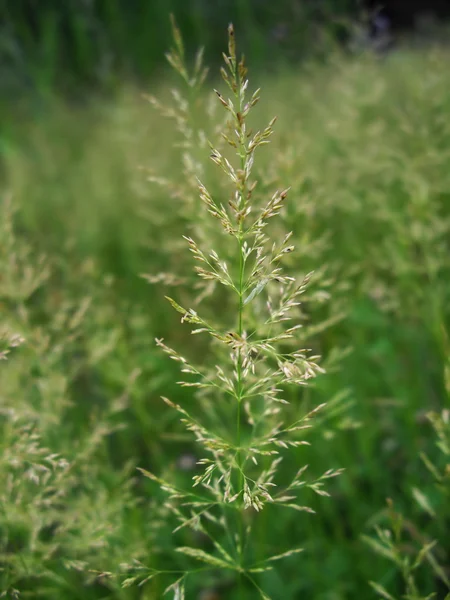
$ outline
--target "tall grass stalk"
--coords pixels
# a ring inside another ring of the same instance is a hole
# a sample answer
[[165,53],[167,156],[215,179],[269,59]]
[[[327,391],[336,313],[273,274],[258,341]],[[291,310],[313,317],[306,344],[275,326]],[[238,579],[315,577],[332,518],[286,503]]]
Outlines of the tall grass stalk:
[[[279,240],[270,238],[271,222],[284,208],[288,190],[277,191],[263,203],[259,202],[252,171],[257,152],[268,143],[273,133],[274,118],[262,131],[252,132],[248,124],[248,116],[259,101],[259,89],[249,96],[246,64],[237,58],[234,31],[231,25],[228,32],[228,52],[221,73],[231,97],[216,91],[218,100],[227,112],[228,120],[221,136],[228,148],[221,151],[211,144],[210,157],[229,182],[228,202],[215,197],[202,182],[198,182],[199,195],[209,216],[219,225],[222,257],[215,250],[202,247],[192,237],[184,236],[197,265],[194,270],[201,279],[217,283],[224,293],[217,291],[216,306],[227,306],[231,309],[208,319],[168,298],[169,302],[182,316],[182,321],[194,327],[192,334],[208,334],[207,355],[210,359],[204,364],[195,364],[158,339],[157,343],[171,358],[180,364],[185,377],[180,385],[196,390],[197,406],[190,408],[176,404],[165,397],[165,402],[179,413],[184,424],[194,435],[199,448],[205,455],[197,462],[199,470],[193,479],[195,490],[183,489],[143,469],[143,474],[159,483],[169,495],[169,504],[178,521],[174,533],[193,528],[209,540],[209,547],[179,546],[177,552],[219,571],[234,573],[241,598],[249,584],[264,598],[269,598],[255,578],[273,568],[272,562],[298,554],[303,548],[257,548],[253,534],[261,511],[268,505],[281,510],[315,512],[299,501],[298,494],[306,487],[323,496],[329,495],[323,488],[326,480],[339,474],[338,470],[330,469],[317,479],[305,477],[307,465],[301,463],[301,447],[309,444],[306,438],[314,417],[325,405],[318,405],[309,412],[297,411],[295,419],[289,421],[291,413],[284,410],[286,387],[290,385],[304,386],[323,370],[317,363],[318,358],[307,349],[290,350],[301,324],[287,326],[307,287],[310,275],[299,282],[284,273],[281,265],[285,256],[294,251],[291,233],[287,233]],[[285,453],[294,453],[301,466],[291,477],[283,471],[281,463]],[[174,590],[176,598],[183,598],[188,569],[183,568],[178,580],[165,591]],[[153,577],[157,571],[150,569],[147,577]]]

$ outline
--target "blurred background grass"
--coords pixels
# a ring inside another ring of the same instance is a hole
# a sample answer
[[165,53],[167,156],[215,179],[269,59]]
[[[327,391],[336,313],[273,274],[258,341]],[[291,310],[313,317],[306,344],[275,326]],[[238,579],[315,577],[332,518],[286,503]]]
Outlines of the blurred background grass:
[[176,15],[190,53],[195,52],[200,44],[205,46],[208,55],[215,61],[220,60],[227,25],[231,20],[241,30],[241,48],[250,54],[253,61],[261,65],[287,58],[286,48],[279,49],[274,57],[274,45],[289,30],[291,51],[296,58],[307,50],[311,52],[313,43],[317,50],[317,32],[326,24],[327,35],[333,36],[346,30],[340,19],[356,12],[359,4],[353,0],[325,0],[301,2],[286,0],[276,3],[265,0],[219,0],[213,3],[203,0],[193,0],[187,3],[182,0],[154,0],[150,2],[113,0],[69,0],[63,3],[53,0],[11,2],[1,0],[1,28],[2,86],[28,86],[42,90],[57,87],[75,94],[83,84],[96,85],[120,85],[123,75],[135,79],[147,78],[155,74],[161,65],[161,59],[171,40],[171,35],[168,15],[171,11]]
[[[174,10],[191,54],[204,43],[208,63],[215,67],[225,44],[227,23],[233,19],[250,64],[254,87],[262,86],[262,100],[256,120],[261,124],[278,114],[276,134],[257,168],[261,194],[271,193],[277,185],[293,187],[283,224],[293,230],[298,251],[291,266],[297,272],[324,271],[331,300],[306,305],[312,320],[330,320],[331,326],[316,333],[313,341],[330,367],[308,391],[292,395],[293,407],[330,401],[332,409],[312,435],[312,450],[303,448],[288,467],[308,462],[315,473],[331,467],[347,469],[333,484],[332,498],[306,498],[318,515],[287,514],[275,521],[269,509],[259,536],[261,545],[306,547],[300,558],[292,557],[264,577],[264,586],[274,598],[348,599],[374,597],[367,581],[379,581],[399,596],[402,588],[396,571],[360,540],[382,517],[388,496],[417,526],[421,536],[440,536],[439,559],[449,567],[450,506],[440,502],[418,455],[435,452],[433,435],[424,414],[448,405],[444,376],[449,315],[450,137],[449,52],[444,44],[401,44],[382,58],[368,50],[352,54],[340,42],[351,37],[354,8],[349,2],[294,3],[208,2],[120,2],[15,3],[3,1],[2,44],[1,179],[2,197],[13,196],[15,237],[11,240],[7,208],[2,213],[0,298],[1,322],[22,333],[26,341],[1,368],[1,446],[0,592],[41,599],[161,598],[165,578],[141,587],[121,587],[133,559],[168,570],[184,565],[173,553],[174,539],[158,492],[136,475],[136,465],[188,481],[195,447],[160,400],[162,394],[182,403],[192,399],[176,385],[178,370],[154,348],[154,337],[165,337],[182,352],[192,350],[191,342],[165,301],[165,286],[148,284],[139,274],[171,271],[182,278],[191,265],[178,240],[195,222],[195,209],[147,178],[147,168],[183,189],[187,159],[172,121],[163,119],[141,96],[148,91],[169,105],[174,81],[161,62],[170,41],[169,10]],[[40,436],[39,447],[66,458],[73,467],[41,478],[39,494],[31,484],[41,462],[27,437],[31,430]],[[234,589],[221,575],[192,580],[192,599],[233,598]],[[203,92],[193,100],[193,126],[215,135],[201,108],[208,96]],[[440,517],[432,520],[412,498],[416,486],[425,491]],[[421,582],[427,592],[445,598],[436,579],[425,570]],[[42,273],[38,257],[45,254],[48,267],[38,285],[29,286],[30,272]],[[195,154],[216,190],[206,149]],[[189,284],[176,292],[189,298]]]

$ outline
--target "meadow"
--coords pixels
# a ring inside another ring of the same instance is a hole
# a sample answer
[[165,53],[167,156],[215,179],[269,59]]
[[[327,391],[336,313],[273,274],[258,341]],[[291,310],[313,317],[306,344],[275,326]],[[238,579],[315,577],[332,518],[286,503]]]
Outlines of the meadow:
[[[249,598],[336,600],[376,598],[445,599],[450,590],[450,365],[449,361],[450,229],[450,99],[449,50],[438,46],[417,50],[403,47],[382,58],[364,53],[353,57],[337,50],[326,59],[266,72],[249,64],[250,96],[259,86],[261,99],[248,116],[250,128],[262,131],[276,115],[269,143],[257,149],[252,170],[255,206],[265,206],[277,190],[290,189],[269,232],[278,245],[289,231],[294,248],[283,246],[285,273],[300,282],[313,273],[293,312],[300,346],[311,350],[321,368],[299,386],[283,387],[286,421],[295,423],[325,403],[293,446],[280,446],[279,479],[284,482],[308,464],[307,477],[299,495],[302,510],[276,509],[270,501],[258,512],[257,498],[241,506],[244,526],[257,517],[251,540],[254,558],[288,553],[269,570],[255,570],[253,586],[229,566],[226,531],[212,541],[192,512],[192,523],[173,534],[180,516],[166,497],[174,489],[190,489],[205,453],[197,430],[187,430],[166,398],[193,414],[210,418],[217,431],[229,412],[214,407],[208,391],[181,385],[180,365],[160,346],[165,343],[201,366],[226,360],[225,353],[184,326],[166,295],[233,330],[237,307],[219,288],[196,276],[186,235],[234,263],[227,242],[200,196],[198,178],[229,213],[236,192],[217,164],[226,152],[227,114],[213,88],[226,98],[229,91],[214,71],[203,78],[202,61],[187,76],[175,48],[171,61],[177,68],[145,86],[123,82],[120,88],[82,103],[48,98],[37,107],[7,104],[11,120],[3,125],[0,238],[0,450],[0,597],[48,600],[156,599],[187,570],[185,598],[203,600]],[[245,299],[256,304],[249,327],[256,332],[267,280]],[[165,596],[182,600],[181,585]],[[243,468],[240,448],[233,459]],[[176,546],[196,550],[177,553]]]

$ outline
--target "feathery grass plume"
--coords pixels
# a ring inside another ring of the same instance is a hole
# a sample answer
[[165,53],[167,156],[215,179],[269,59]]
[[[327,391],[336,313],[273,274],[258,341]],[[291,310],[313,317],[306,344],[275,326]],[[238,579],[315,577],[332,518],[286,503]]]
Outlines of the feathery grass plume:
[[[438,583],[450,591],[450,582],[448,570],[440,564],[439,557],[441,553],[437,541],[424,534],[410,521],[394,509],[393,501],[389,499],[386,514],[388,521],[387,526],[374,528],[378,537],[366,536],[362,537],[375,553],[390,561],[401,574],[402,582],[401,596],[395,596],[382,583],[370,581],[370,585],[380,597],[390,600],[399,600],[403,598],[410,600],[428,600],[437,596],[435,592],[430,593],[423,591],[422,579],[420,571],[429,570],[429,578],[433,583],[431,589],[436,589]],[[413,490],[413,495],[429,516],[437,517],[427,499],[419,490]],[[450,593],[446,595],[446,600],[450,600]]]
[[[267,505],[284,510],[315,512],[301,503],[299,496],[305,487],[322,496],[329,495],[324,487],[327,480],[339,474],[339,470],[330,469],[318,478],[308,478],[305,464],[286,482],[279,468],[286,452],[299,452],[302,446],[308,445],[307,434],[323,404],[287,422],[284,408],[286,387],[290,385],[304,386],[322,370],[317,357],[306,348],[291,348],[301,324],[288,324],[307,287],[310,275],[298,282],[283,273],[282,260],[294,251],[291,233],[285,235],[278,241],[270,238],[271,221],[283,211],[289,189],[278,190],[261,205],[256,200],[255,188],[257,183],[251,175],[258,150],[270,142],[275,118],[262,130],[253,133],[248,125],[248,115],[259,100],[259,90],[249,95],[245,59],[237,59],[234,29],[230,25],[228,33],[228,53],[224,55],[225,66],[220,71],[230,94],[216,93],[219,102],[227,112],[228,122],[222,137],[230,148],[220,150],[211,144],[210,158],[223,173],[230,187],[227,201],[216,198],[201,181],[197,185],[205,209],[221,232],[222,242],[227,249],[225,257],[189,236],[184,237],[196,263],[195,269],[199,277],[223,287],[222,304],[233,307],[212,321],[168,298],[173,308],[181,314],[181,321],[190,324],[194,335],[207,334],[210,340],[209,362],[201,365],[194,364],[159,339],[157,343],[173,360],[178,362],[185,376],[180,385],[197,389],[198,407],[190,410],[165,398],[165,402],[180,414],[181,421],[194,436],[204,455],[198,462],[198,472],[193,479],[195,489],[184,490],[143,469],[143,474],[156,482],[168,493],[170,506],[179,523],[174,532],[192,528],[211,541],[207,549],[183,545],[176,550],[183,555],[219,571],[231,571],[240,582],[253,585],[264,599],[268,597],[255,580],[257,574],[273,568],[273,562],[299,553],[303,548],[290,548],[271,554],[271,548],[258,549],[252,536],[260,511]],[[175,597],[181,597],[186,575],[181,568],[181,577],[175,589]]]
[[[181,33],[172,15],[173,49],[165,56],[184,84],[184,89],[172,89],[173,104],[169,105],[153,96],[146,97],[162,116],[174,122],[177,135],[176,147],[182,167],[180,179],[172,173],[169,178],[161,178],[151,172],[147,180],[162,188],[177,208],[166,215],[164,227],[173,233],[153,241],[161,252],[161,245],[172,261],[171,269],[160,273],[143,275],[147,281],[177,288],[184,303],[198,306],[205,298],[213,299],[219,283],[217,279],[204,274],[199,278],[195,276],[186,260],[184,249],[177,241],[176,233],[182,227],[202,247],[214,247],[217,254],[232,261],[226,237],[220,235],[215,223],[201,207],[212,196],[222,198],[229,196],[228,178],[218,176],[205,161],[208,139],[214,136],[216,151],[223,152],[234,147],[230,137],[234,127],[227,111],[223,111],[225,118],[216,112],[221,108],[215,92],[207,93],[204,85],[207,75],[202,49],[197,52],[194,65],[191,69],[186,60]],[[271,224],[272,237],[283,239],[289,229],[298,242],[299,251],[283,254],[283,265],[286,276],[310,282],[302,292],[302,303],[292,307],[291,316],[301,323],[301,342],[309,347],[321,347],[323,332],[333,327],[344,318],[348,310],[348,279],[352,268],[344,268],[331,250],[327,224],[321,224],[322,235],[318,233],[318,224],[334,208],[332,197],[317,199],[312,193],[304,190],[304,174],[298,163],[306,162],[296,153],[303,142],[290,130],[289,135],[277,139],[268,159],[265,155],[251,167],[258,185],[253,198],[269,196],[287,180],[290,184],[291,195],[301,197],[301,201],[288,203]],[[339,392],[332,401],[334,410],[319,415],[322,422],[329,421],[329,427],[321,427],[324,436],[331,435],[334,428],[355,428],[359,424],[347,413],[352,401],[350,391],[344,394]],[[277,304],[284,289],[271,288],[268,294],[255,295],[252,314],[247,317],[257,320],[265,319],[266,303]],[[350,348],[333,346],[322,359],[324,368],[333,368],[348,355]],[[284,322],[271,323],[273,335],[283,332]],[[149,209],[149,222],[155,221],[155,207]],[[286,345],[298,343],[298,335],[290,340],[285,340]],[[178,219],[178,224],[174,227],[173,219]]]
[[[177,137],[174,144],[175,158],[181,165],[180,176],[162,177],[155,173],[154,169],[146,168],[148,181],[162,190],[174,203],[174,210],[164,214],[165,228],[176,231],[188,232],[199,240],[205,243],[215,237],[218,243],[215,226],[206,218],[206,213],[202,211],[198,185],[199,180],[214,179],[214,185],[226,193],[226,182],[216,176],[205,160],[209,137],[218,138],[225,128],[226,118],[220,118],[220,109],[214,92],[206,94],[203,86],[209,70],[204,65],[203,48],[198,49],[192,68],[186,59],[183,38],[173,15],[171,16],[173,47],[166,55],[167,61],[181,80],[181,86],[171,89],[171,104],[148,94],[146,98],[161,116],[174,122]],[[168,239],[157,242],[160,250],[161,243],[166,245],[167,255],[173,259],[172,271],[153,274],[145,274],[144,278],[151,283],[162,283],[170,287],[184,285],[195,292],[195,304],[200,303],[203,299],[212,295],[217,283],[214,279],[199,279],[192,276],[187,264],[180,265],[185,255],[182,237],[172,236]],[[141,208],[142,214],[148,218],[149,222],[154,223],[154,208],[142,203]],[[227,143],[221,138],[221,147]]]
[[[197,178],[203,175],[203,166],[199,156],[199,149],[206,147],[206,133],[203,128],[206,116],[211,113],[210,109],[205,111],[206,107],[201,96],[203,85],[209,70],[203,65],[203,48],[198,49],[193,68],[189,68],[187,64],[182,36],[173,15],[171,15],[172,34],[174,46],[166,55],[167,61],[181,79],[186,89],[184,94],[180,89],[172,88],[171,93],[173,105],[169,106],[152,95],[144,96],[163,117],[174,121],[179,138],[175,146],[181,150],[182,177],[178,185],[166,179],[161,179],[150,170],[148,180],[160,186],[169,192],[171,197],[180,201],[179,212],[185,217],[185,211],[191,210],[197,205]],[[201,121],[197,118],[201,114]]]
[[[31,593],[37,598],[56,598],[77,580],[83,588],[93,580],[92,571],[122,563],[121,551],[112,540],[125,529],[135,556],[148,556],[148,535],[144,545],[141,523],[135,539],[124,517],[124,507],[135,509],[138,502],[132,491],[133,481],[130,477],[131,465],[105,475],[108,465],[103,459],[109,436],[122,427],[121,413],[125,409],[136,373],[129,378],[128,385],[119,398],[112,398],[105,410],[84,411],[82,427],[77,427],[75,410],[77,379],[81,373],[87,373],[115,348],[117,337],[109,338],[114,326],[108,327],[107,334],[91,330],[98,327],[89,314],[92,305],[85,299],[68,298],[51,288],[52,277],[48,259],[39,256],[29,242],[16,232],[13,204],[8,196],[0,206],[0,550],[0,598],[19,598]],[[98,302],[103,322],[108,311],[104,302]],[[83,284],[90,287],[85,272]]]
[[[450,411],[449,407],[450,393],[450,342],[445,331],[441,331],[442,344],[447,357],[443,375],[444,386],[446,393],[447,405],[439,412],[430,412],[427,417],[435,435],[435,444],[437,451],[432,454],[422,452],[420,457],[430,476],[434,487],[429,486],[424,490],[414,486],[410,492],[411,500],[417,504],[422,517],[425,516],[431,526],[425,531],[411,519],[407,518],[395,509],[393,502],[389,498],[387,511],[388,527],[376,527],[377,539],[367,536],[363,537],[375,552],[392,562],[401,574],[404,586],[402,597],[411,600],[426,600],[437,597],[435,592],[429,594],[424,588],[420,571],[428,571],[428,579],[434,583],[433,588],[442,587],[448,592],[444,600],[450,600],[450,568],[446,546],[448,535],[445,525],[448,515],[448,508],[450,504]],[[396,600],[379,582],[369,582],[380,596],[389,600]]]

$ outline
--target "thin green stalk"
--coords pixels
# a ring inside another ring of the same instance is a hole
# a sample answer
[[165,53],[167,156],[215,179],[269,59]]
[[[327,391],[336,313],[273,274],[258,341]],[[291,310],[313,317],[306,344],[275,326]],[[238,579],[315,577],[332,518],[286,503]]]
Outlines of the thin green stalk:
[[[242,361],[241,350],[239,348],[237,370],[238,376],[237,393],[238,397],[237,408],[237,462],[239,473],[239,489],[242,491],[244,487],[244,477],[241,450],[241,417],[243,393],[242,382]],[[243,220],[239,221],[239,235],[238,239],[239,247],[239,273],[238,292],[239,296],[238,317],[238,335],[240,339],[243,334],[244,282],[245,266],[243,250]],[[239,527],[239,564],[242,571],[243,568],[244,532],[244,502],[242,499],[242,507],[240,512]],[[245,172],[246,153],[245,144],[245,136],[241,125],[240,132],[240,160],[241,173]],[[239,113],[242,113],[242,95],[239,71],[237,63],[235,63],[236,74],[238,79],[237,96],[238,101]],[[243,209],[245,201],[245,182],[244,178],[242,182],[241,199],[241,204],[240,208]],[[239,577],[239,597],[243,598],[243,578],[241,573]]]
[[[242,492],[244,485],[244,477],[242,467],[241,442],[241,415],[242,391],[242,362],[241,351],[239,348],[238,352],[237,375],[238,373],[237,391],[237,463],[239,474],[239,488]],[[239,286],[238,334],[241,338],[243,331],[243,291],[244,265],[242,247],[242,239],[240,236],[239,241],[240,262],[239,267]],[[242,569],[243,565],[244,529],[244,501],[242,498],[242,503],[239,521],[239,565]],[[242,573],[239,576],[239,597],[243,599],[243,586]]]

